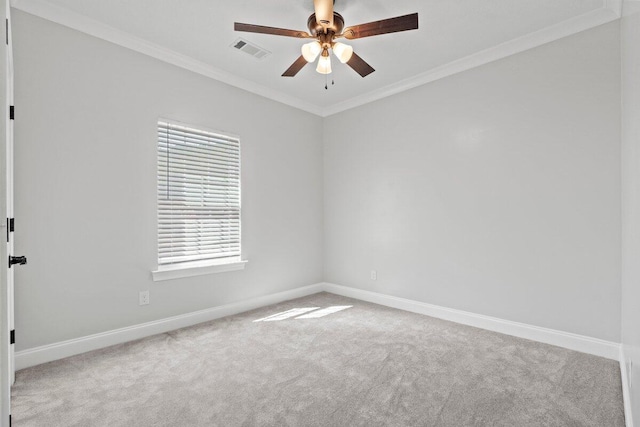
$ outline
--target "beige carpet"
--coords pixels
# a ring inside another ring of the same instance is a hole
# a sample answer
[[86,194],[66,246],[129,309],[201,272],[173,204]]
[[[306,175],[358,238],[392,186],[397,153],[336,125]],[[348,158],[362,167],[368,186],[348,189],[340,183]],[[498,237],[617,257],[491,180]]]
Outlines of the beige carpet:
[[[322,293],[288,302],[19,371],[12,395],[14,426],[438,426],[624,426],[623,403],[618,362],[329,294]],[[286,310],[336,307],[324,312],[300,310],[262,321],[255,321]]]

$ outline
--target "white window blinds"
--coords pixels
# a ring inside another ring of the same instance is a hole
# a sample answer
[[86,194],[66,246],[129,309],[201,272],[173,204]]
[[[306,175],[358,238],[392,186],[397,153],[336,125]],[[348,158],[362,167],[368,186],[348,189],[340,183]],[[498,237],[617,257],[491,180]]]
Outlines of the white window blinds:
[[240,260],[240,242],[240,140],[234,138],[163,121],[158,121],[158,251],[159,265],[164,265],[207,260]]

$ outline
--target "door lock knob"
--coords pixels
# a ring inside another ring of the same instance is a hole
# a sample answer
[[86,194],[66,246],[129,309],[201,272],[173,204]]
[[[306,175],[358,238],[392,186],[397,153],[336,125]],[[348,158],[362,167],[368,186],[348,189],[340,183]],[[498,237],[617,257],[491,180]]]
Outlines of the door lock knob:
[[13,264],[23,265],[27,264],[27,260],[26,256],[9,256],[9,269]]

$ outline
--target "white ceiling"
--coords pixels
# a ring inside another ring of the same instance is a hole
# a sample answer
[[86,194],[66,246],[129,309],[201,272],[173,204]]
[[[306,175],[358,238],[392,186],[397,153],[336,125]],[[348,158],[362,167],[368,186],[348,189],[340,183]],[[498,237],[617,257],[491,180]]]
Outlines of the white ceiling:
[[[371,37],[349,42],[358,54],[377,70],[364,79],[345,65],[332,60],[334,85],[325,90],[325,77],[315,72],[315,65],[307,65],[294,79],[280,76],[300,54],[300,47],[306,40],[233,31],[233,22],[241,22],[306,31],[306,22],[313,9],[312,0],[112,0],[12,0],[14,7],[129,47],[243,88],[321,115],[327,115],[455,73],[615,19],[619,16],[619,2],[610,0],[438,0],[420,1],[398,0],[335,0],[335,10],[344,16],[346,26],[417,12],[419,16],[419,30]],[[239,36],[271,52],[267,58],[260,60],[230,47]]]

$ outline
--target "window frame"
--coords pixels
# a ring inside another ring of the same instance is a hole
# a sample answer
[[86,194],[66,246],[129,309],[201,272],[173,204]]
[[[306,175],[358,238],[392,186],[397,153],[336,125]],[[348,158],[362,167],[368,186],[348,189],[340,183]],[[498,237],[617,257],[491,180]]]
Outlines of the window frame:
[[[155,215],[156,229],[155,237],[156,243],[156,257],[157,269],[152,271],[152,277],[154,281],[159,281],[239,270],[243,270],[248,261],[242,259],[242,153],[241,140],[239,136],[229,132],[212,129],[206,126],[188,123],[164,117],[158,117],[155,123],[155,156],[156,160],[155,179],[156,217]],[[226,138],[238,140],[238,204],[239,214],[238,225],[239,229],[238,233],[239,255],[230,257],[178,262],[169,264],[160,264],[159,249],[159,214],[160,210],[158,192],[158,187],[160,176],[158,162],[159,157],[158,140],[158,130],[162,122],[168,125],[179,126],[220,136]]]

